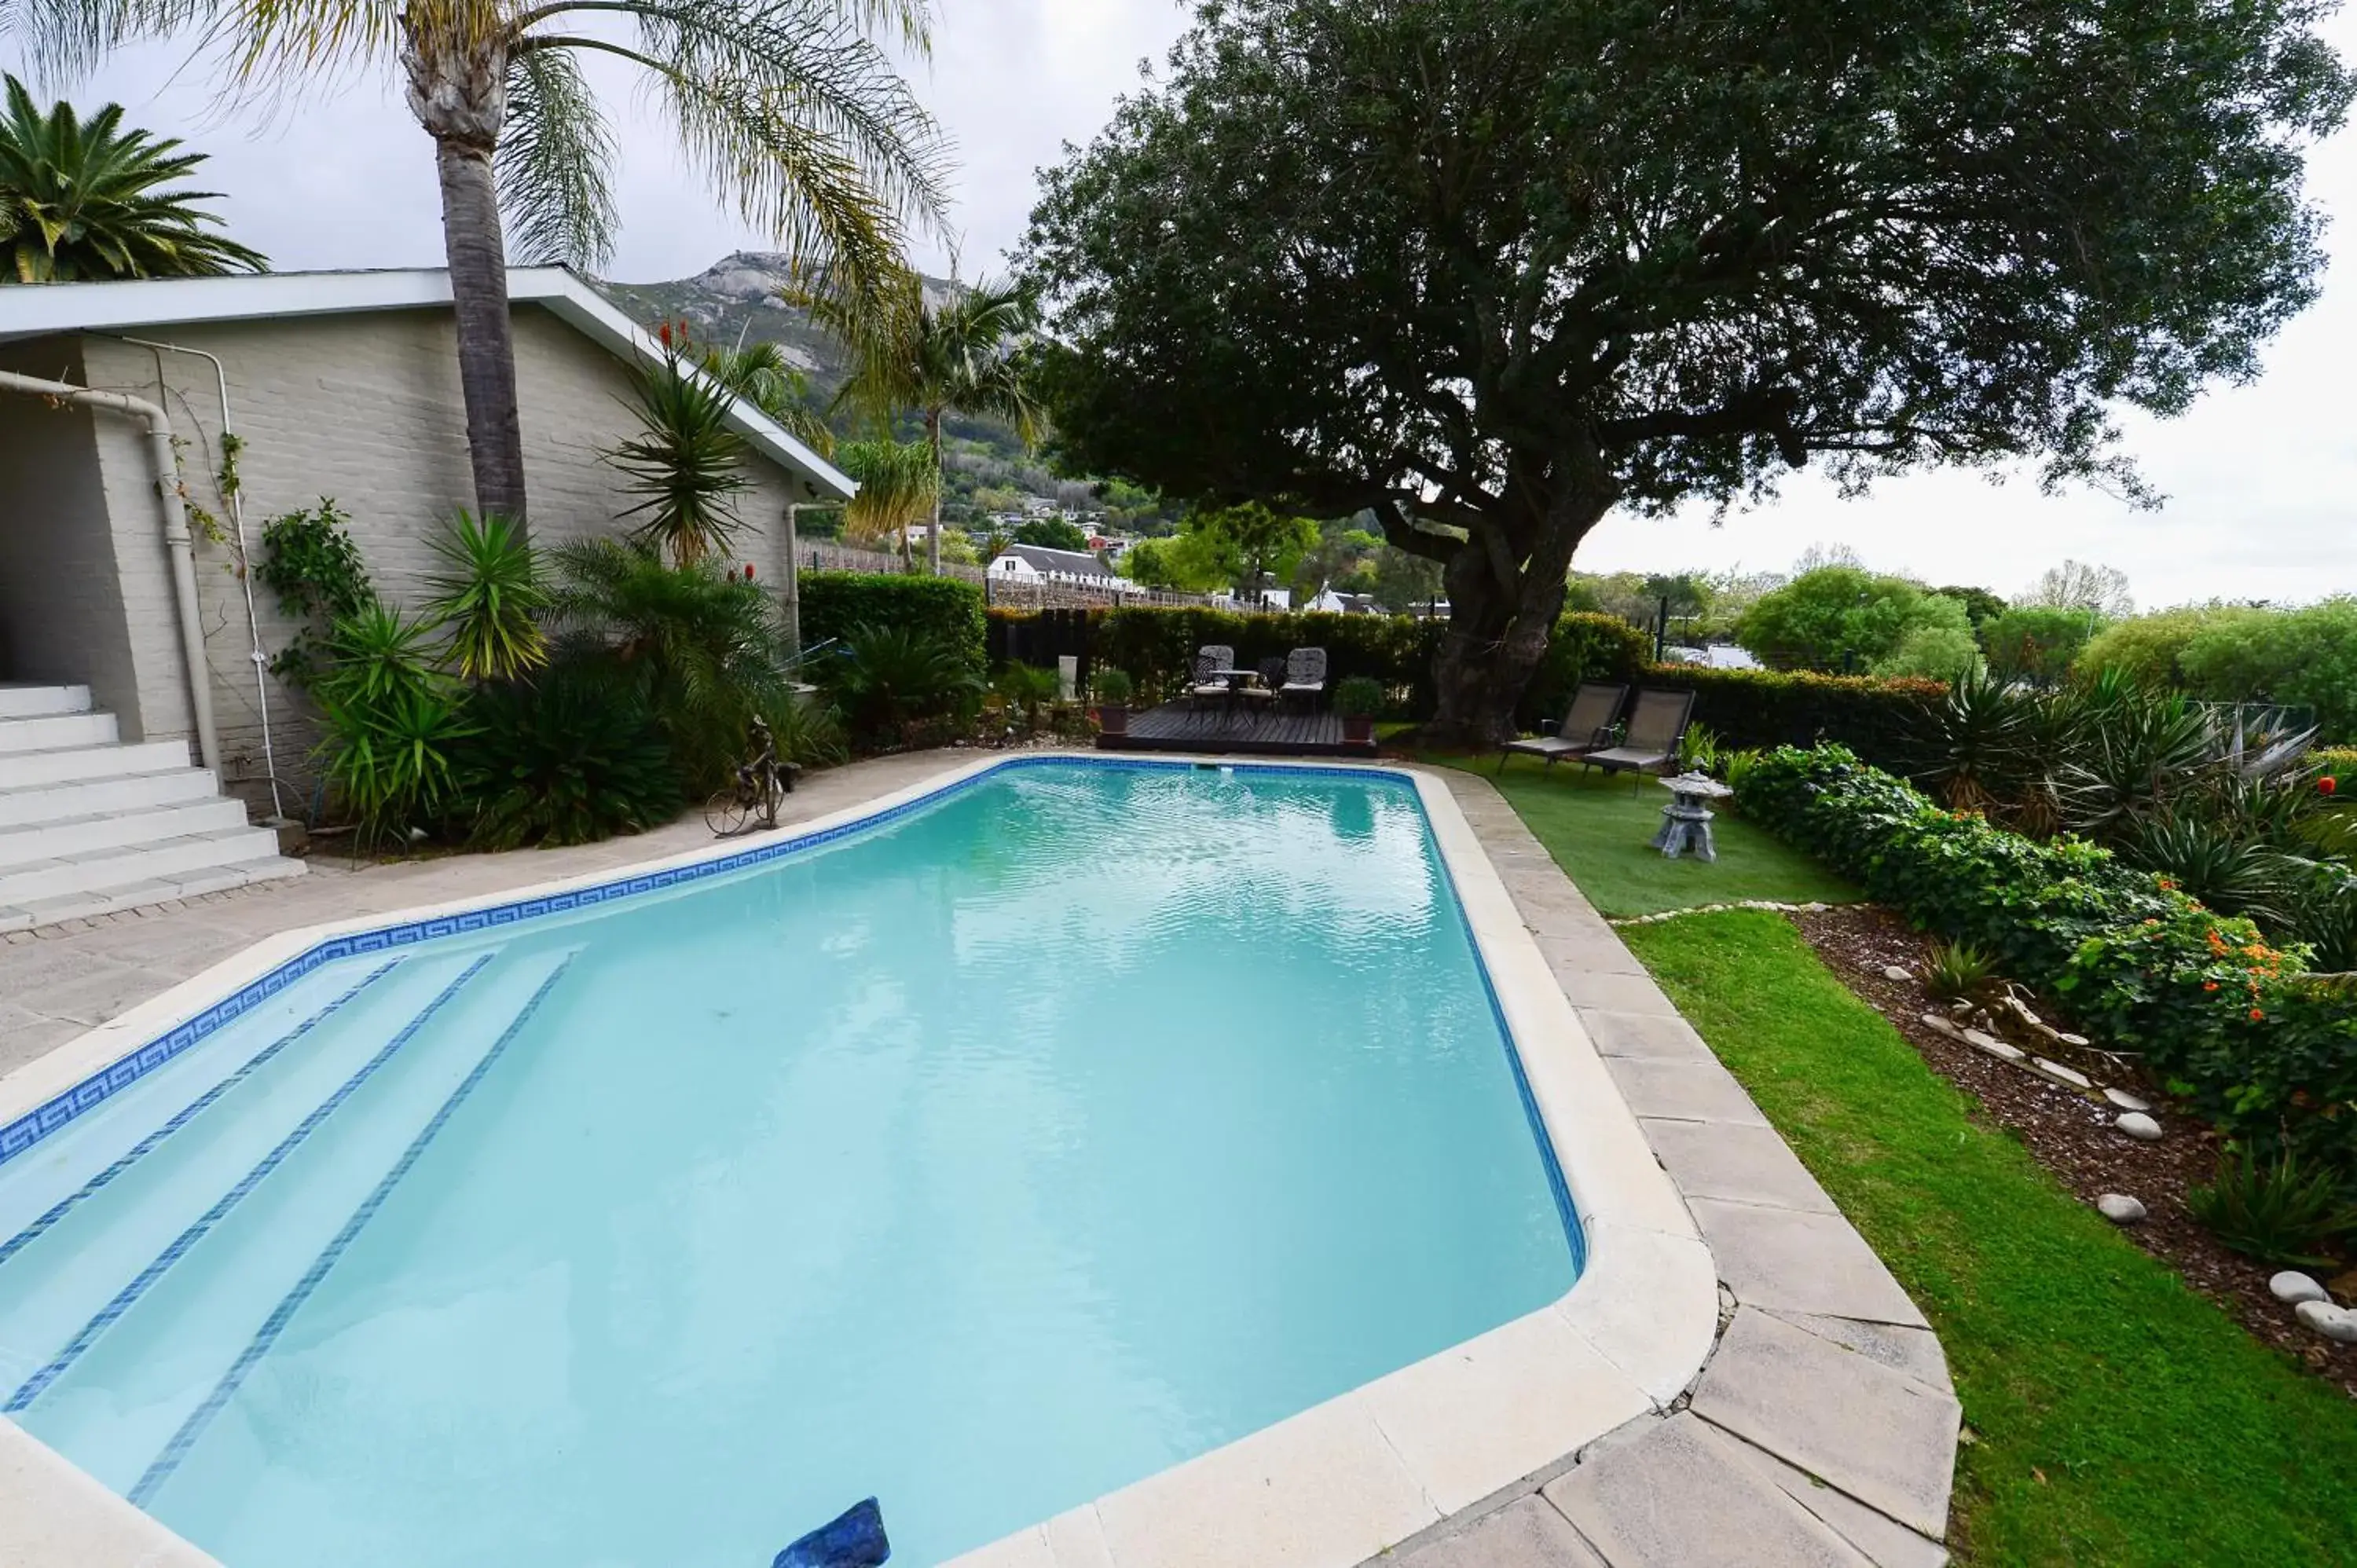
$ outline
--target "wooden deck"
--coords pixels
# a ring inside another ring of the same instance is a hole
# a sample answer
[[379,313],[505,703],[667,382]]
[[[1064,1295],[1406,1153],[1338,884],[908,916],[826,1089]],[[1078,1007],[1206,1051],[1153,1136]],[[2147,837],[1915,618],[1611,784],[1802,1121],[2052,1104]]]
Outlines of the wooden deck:
[[1099,749],[1135,751],[1169,751],[1269,756],[1374,757],[1374,742],[1346,742],[1340,717],[1326,712],[1228,712],[1216,703],[1200,709],[1181,701],[1130,715],[1126,735],[1100,735]]

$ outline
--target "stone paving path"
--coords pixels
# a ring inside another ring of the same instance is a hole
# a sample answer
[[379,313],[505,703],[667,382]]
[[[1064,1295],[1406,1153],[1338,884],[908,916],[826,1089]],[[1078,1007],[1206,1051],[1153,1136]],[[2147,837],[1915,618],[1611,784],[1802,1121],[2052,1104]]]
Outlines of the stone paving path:
[[1641,1416],[1528,1479],[1426,1530],[1376,1561],[1392,1568],[1941,1568],[1960,1415],[1941,1348],[1921,1313],[1715,1057],[1488,781],[1451,769],[1445,777],[1711,1247],[1721,1282],[1722,1331],[1694,1386],[1664,1412]]

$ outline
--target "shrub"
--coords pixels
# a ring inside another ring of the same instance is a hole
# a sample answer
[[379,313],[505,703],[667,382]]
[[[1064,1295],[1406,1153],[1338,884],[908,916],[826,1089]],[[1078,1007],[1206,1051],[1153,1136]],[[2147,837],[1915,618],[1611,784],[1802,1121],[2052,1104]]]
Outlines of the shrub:
[[1338,683],[1335,688],[1333,704],[1336,713],[1344,717],[1356,719],[1372,718],[1381,711],[1383,702],[1383,693],[1381,683],[1367,676],[1351,676]]
[[893,623],[855,627],[845,639],[843,655],[823,666],[825,677],[856,734],[866,740],[898,742],[909,724],[949,715],[965,704],[983,685],[956,645],[922,627]]
[[1984,947],[2005,972],[2060,993],[2079,1022],[2119,1049],[2142,1055],[2152,1070],[2217,1124],[2266,1144],[2282,1140],[2357,1176],[2357,1014],[2333,983],[2300,973],[2307,950],[2272,948],[2248,919],[2212,912],[2161,875],[2133,869],[2099,847],[2068,837],[2043,843],[1994,826],[1976,814],[1943,810],[1906,783],[1831,746],[1776,751],[1746,771],[1738,797],[1745,816],[1813,854],[1929,931]]
[[1737,641],[1772,669],[1830,671],[1891,665],[1890,673],[1935,673],[1944,679],[1957,672],[1974,647],[1971,618],[1964,606],[1905,579],[1877,575],[1854,566],[1830,565],[1803,574],[1789,584],[1761,596],[1743,615],[1737,628]]
[[1976,999],[1983,996],[1997,974],[1995,962],[1986,951],[1970,940],[1949,940],[1935,939],[1927,949],[1922,983],[1928,994],[1942,1000]]
[[2222,1155],[2212,1183],[2188,1188],[2187,1203],[2193,1215],[2228,1247],[2269,1266],[2320,1268],[2332,1264],[2340,1245],[2357,1233],[2357,1214],[2342,1202],[2333,1173],[2321,1167],[2303,1167],[2288,1149],[2267,1160],[2246,1147]]
[[1983,621],[1978,632],[1992,672],[2001,682],[2025,682],[2042,687],[2056,686],[2067,678],[2075,659],[2102,626],[2101,615],[2089,609],[2027,606],[2010,608]]
[[800,577],[802,634],[805,648],[827,639],[846,640],[861,626],[899,625],[927,633],[963,660],[973,673],[980,676],[986,668],[985,613],[982,589],[956,578],[841,572],[803,572]]
[[254,566],[254,576],[275,594],[282,611],[303,623],[288,645],[273,657],[270,671],[299,688],[307,687],[323,661],[325,638],[336,621],[357,615],[374,602],[374,594],[365,564],[346,526],[349,520],[331,498],[322,497],[316,508],[293,511],[267,521],[263,528],[261,558]]
[[1134,684],[1129,675],[1120,668],[1108,666],[1096,670],[1091,678],[1090,689],[1092,696],[1100,704],[1117,707],[1126,705],[1134,693]]
[[1517,722],[1525,729],[1551,730],[1562,721],[1580,683],[1592,681],[1626,682],[1637,679],[1651,660],[1652,643],[1644,632],[1617,616],[1576,612],[1559,618],[1539,668],[1527,687],[1517,711]]
[[467,707],[475,732],[458,750],[458,789],[471,814],[471,838],[481,845],[503,850],[532,842],[549,846],[585,843],[659,825],[677,814],[683,799],[668,739],[629,673],[602,659],[572,659],[544,671],[534,682],[491,685],[475,692]]
[[1657,665],[1639,671],[1642,684],[1696,693],[1694,722],[1708,725],[1723,747],[1767,748],[1833,739],[1880,766],[1906,769],[1921,750],[1921,737],[1932,708],[1946,698],[1948,688],[1937,682],[1831,676],[1804,671],[1714,669],[1685,665]]
[[2357,738],[2357,596],[2343,596],[2293,609],[2242,609],[2218,613],[2201,626],[2179,651],[2178,662],[2188,691],[2211,701],[2270,703],[2307,708],[2323,735],[2338,739]]

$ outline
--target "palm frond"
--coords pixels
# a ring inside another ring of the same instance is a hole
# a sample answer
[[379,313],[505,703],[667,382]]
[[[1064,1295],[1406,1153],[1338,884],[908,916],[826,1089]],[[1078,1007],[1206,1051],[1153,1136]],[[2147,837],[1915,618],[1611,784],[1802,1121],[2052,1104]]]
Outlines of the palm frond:
[[844,510],[845,533],[855,542],[871,543],[897,534],[906,527],[930,517],[939,477],[927,444],[879,438],[844,443],[835,455],[839,467],[860,486]]
[[812,403],[813,396],[807,375],[791,361],[781,345],[772,340],[755,340],[732,348],[707,348],[703,353],[703,369],[731,392],[759,408],[764,413],[823,457],[831,455],[834,435]]
[[910,226],[937,232],[946,224],[945,136],[865,26],[877,19],[903,24],[930,17],[920,0],[557,0],[527,16],[533,27],[572,11],[621,9],[638,21],[639,41],[630,48],[592,37],[535,31],[527,36],[541,47],[596,48],[634,59],[654,73],[688,158],[748,222],[775,236],[800,265],[854,288],[899,266]]
[[619,220],[608,176],[618,150],[612,133],[573,52],[565,50],[526,48],[511,56],[507,77],[507,120],[494,158],[500,205],[507,224],[510,257],[526,263],[561,263],[588,269],[600,268],[610,259]]

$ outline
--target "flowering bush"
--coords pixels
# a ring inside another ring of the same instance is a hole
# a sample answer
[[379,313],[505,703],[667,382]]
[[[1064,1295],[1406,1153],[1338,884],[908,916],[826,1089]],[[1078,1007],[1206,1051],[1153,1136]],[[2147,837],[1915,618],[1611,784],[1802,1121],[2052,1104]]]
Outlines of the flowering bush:
[[2118,1049],[2140,1054],[2156,1074],[2218,1125],[2265,1143],[2279,1138],[2330,1159],[2346,1178],[2357,1178],[2357,1007],[2334,983],[2304,974],[2309,950],[2269,946],[2250,920],[2213,913],[2163,876],[2123,865],[2105,850],[2069,837],[2040,843],[1994,826],[1975,813],[1950,811],[1837,746],[1770,752],[1744,774],[1737,800],[1747,817],[1820,857],[1923,928],[1993,952],[2005,973],[2060,994],[2078,1022]]

